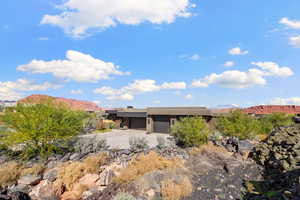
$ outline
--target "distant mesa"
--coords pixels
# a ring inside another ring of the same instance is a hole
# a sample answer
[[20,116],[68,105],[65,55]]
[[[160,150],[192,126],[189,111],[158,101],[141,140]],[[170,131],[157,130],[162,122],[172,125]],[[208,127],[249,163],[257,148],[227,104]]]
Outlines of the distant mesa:
[[275,113],[279,113],[296,114],[300,114],[300,106],[294,105],[262,105],[258,106],[255,106],[244,109],[243,108],[243,112],[247,113],[248,114],[262,115]]
[[59,97],[55,97],[44,95],[32,95],[18,101],[18,103],[40,103],[44,102],[48,100],[52,100],[56,102],[63,103],[70,107],[73,110],[80,110],[90,112],[102,111],[102,108],[98,107],[97,104],[93,103],[94,102],[84,101],[78,100],[65,98]]

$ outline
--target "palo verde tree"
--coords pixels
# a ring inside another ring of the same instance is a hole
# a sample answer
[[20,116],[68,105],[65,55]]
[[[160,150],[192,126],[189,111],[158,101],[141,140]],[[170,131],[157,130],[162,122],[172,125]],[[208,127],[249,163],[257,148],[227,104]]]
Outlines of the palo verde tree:
[[83,128],[83,120],[88,117],[86,113],[69,109],[64,105],[58,103],[54,103],[54,101],[49,101],[37,104],[19,104],[15,107],[7,109],[2,117],[2,121],[14,131],[5,134],[4,141],[7,145],[13,146],[22,145],[23,155],[27,158],[29,156],[38,154],[45,157],[54,152],[59,150],[57,143],[66,141],[81,132]]
[[221,117],[217,119],[217,129],[223,133],[224,134],[228,136],[238,137],[240,139],[247,139],[255,137],[259,133],[261,129],[259,121],[256,118],[245,113],[243,113],[239,110],[235,110],[228,115]]

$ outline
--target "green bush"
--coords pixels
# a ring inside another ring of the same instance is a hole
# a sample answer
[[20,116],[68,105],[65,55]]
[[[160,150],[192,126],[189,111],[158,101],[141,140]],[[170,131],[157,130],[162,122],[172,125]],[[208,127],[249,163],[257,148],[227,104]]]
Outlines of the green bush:
[[244,113],[238,110],[236,110],[229,114],[229,115],[221,117],[217,119],[217,129],[224,134],[228,136],[236,137],[240,139],[248,139],[253,138],[258,134],[259,134],[261,129],[261,125],[259,121],[254,117]]
[[171,129],[171,133],[174,137],[177,144],[184,147],[200,146],[201,145],[207,143],[208,139],[208,135],[210,134],[210,130],[207,123],[206,124],[205,120],[200,117],[187,117],[181,119],[175,123],[173,127]]
[[37,154],[46,157],[50,154],[56,151],[59,151],[57,143],[63,143],[79,133],[83,128],[83,119],[87,117],[86,113],[79,111],[73,111],[64,106],[64,105],[48,101],[41,104],[34,104],[30,105],[22,104],[18,104],[15,108],[6,109],[5,113],[2,117],[2,121],[15,131],[11,132],[5,133],[2,139],[5,144],[15,147],[20,146],[24,156],[28,159],[28,156]]
[[283,113],[274,113],[272,114],[263,116],[263,117],[259,119],[261,127],[261,133],[264,134],[270,134],[274,128],[275,129],[284,126],[289,126],[293,124],[293,117],[294,115]]

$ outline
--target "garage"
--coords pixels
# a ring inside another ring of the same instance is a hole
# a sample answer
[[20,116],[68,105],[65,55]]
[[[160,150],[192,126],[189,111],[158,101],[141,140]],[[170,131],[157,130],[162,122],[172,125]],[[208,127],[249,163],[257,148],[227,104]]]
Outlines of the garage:
[[132,129],[140,129],[145,130],[146,128],[146,118],[142,118],[132,117],[134,118],[130,118],[129,121],[129,128]]
[[153,126],[154,132],[159,133],[170,133],[170,117],[168,116],[156,116],[154,117]]

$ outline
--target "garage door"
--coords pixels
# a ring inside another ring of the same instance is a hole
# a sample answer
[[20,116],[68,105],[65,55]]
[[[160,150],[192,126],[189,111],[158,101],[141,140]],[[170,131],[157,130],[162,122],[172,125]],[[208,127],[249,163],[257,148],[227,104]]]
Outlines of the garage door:
[[170,118],[168,117],[155,117],[154,120],[154,132],[159,133],[170,133]]
[[129,128],[134,129],[146,129],[146,118],[130,118],[130,124]]

